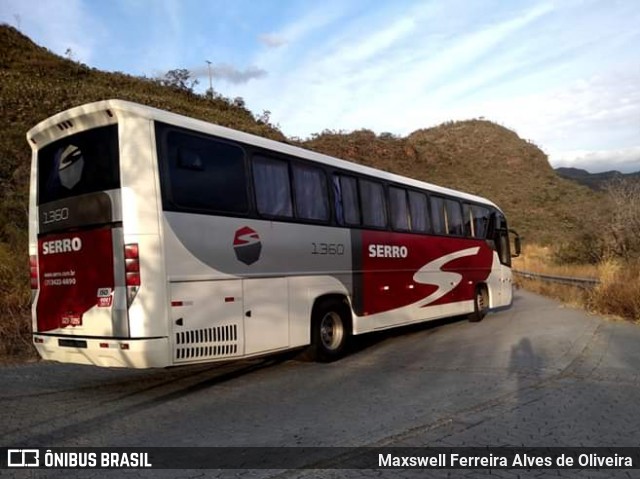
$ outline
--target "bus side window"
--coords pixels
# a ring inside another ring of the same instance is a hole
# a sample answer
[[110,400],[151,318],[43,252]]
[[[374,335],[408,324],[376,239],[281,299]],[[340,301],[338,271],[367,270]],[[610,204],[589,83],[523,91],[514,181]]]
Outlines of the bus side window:
[[447,234],[447,226],[446,221],[444,199],[440,197],[435,196],[431,196],[431,206],[432,218],[433,230],[435,234],[439,234],[443,235]]
[[293,164],[292,169],[293,174],[296,211],[296,217],[303,219],[326,221],[329,219],[329,207],[328,196],[325,173],[322,169],[310,166]]
[[430,223],[429,218],[429,211],[427,201],[427,196],[423,193],[412,191],[408,191],[411,223],[411,230],[415,232],[428,232]]
[[374,181],[359,179],[360,195],[362,202],[362,221],[365,226],[381,228],[385,228],[387,225],[386,205],[384,191],[382,184]]
[[445,202],[448,234],[458,236],[464,235],[464,229],[462,213],[459,201],[447,199]]
[[389,193],[390,211],[392,228],[397,231],[410,231],[410,223],[409,208],[407,200],[407,193],[405,189],[389,186]]
[[260,214],[270,216],[293,217],[288,164],[286,161],[257,155],[253,157],[253,175],[257,209]]
[[342,196],[339,177],[335,175],[332,179],[333,190],[334,194],[334,205],[336,222],[340,225],[345,225],[343,208],[342,205]]
[[484,207],[472,205],[473,225],[475,233],[475,237],[483,239],[487,237],[489,229],[490,214],[490,210]]
[[466,203],[463,203],[463,212],[464,230],[465,236],[470,237],[476,237],[474,225],[473,216],[472,206]]
[[361,225],[360,214],[360,210],[357,186],[357,180],[353,177],[338,175],[339,185],[341,195],[343,219],[345,225]]
[[165,136],[162,131],[163,126],[159,126],[160,156],[167,169],[163,187],[163,199],[169,202],[173,208],[223,213],[244,214],[248,213],[248,203],[245,172],[244,151],[235,145],[196,135],[169,129]]

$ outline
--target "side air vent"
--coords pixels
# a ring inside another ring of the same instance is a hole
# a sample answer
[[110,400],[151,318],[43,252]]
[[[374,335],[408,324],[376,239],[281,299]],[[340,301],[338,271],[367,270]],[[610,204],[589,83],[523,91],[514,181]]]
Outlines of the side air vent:
[[217,327],[176,332],[175,361],[182,361],[206,359],[229,356],[235,356],[238,352],[238,328],[236,324],[230,324]]

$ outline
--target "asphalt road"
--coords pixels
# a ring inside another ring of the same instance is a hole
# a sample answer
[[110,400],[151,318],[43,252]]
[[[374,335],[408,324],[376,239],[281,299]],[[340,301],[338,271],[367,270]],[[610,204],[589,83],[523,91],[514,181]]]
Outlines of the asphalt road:
[[[288,355],[268,359],[147,371],[111,369],[44,363],[0,367],[0,446],[16,447],[107,446],[427,446],[638,446],[640,431],[640,326],[593,316],[530,293],[518,291],[511,309],[490,314],[481,324],[458,319],[367,336],[359,340],[353,353],[339,362],[328,364],[309,363]],[[12,471],[0,471],[10,477],[207,477],[211,476],[284,477],[332,477],[381,475],[385,477],[485,477],[486,471],[403,471],[340,471],[336,470],[248,471]],[[588,477],[640,477],[640,471],[493,471],[497,477]]]

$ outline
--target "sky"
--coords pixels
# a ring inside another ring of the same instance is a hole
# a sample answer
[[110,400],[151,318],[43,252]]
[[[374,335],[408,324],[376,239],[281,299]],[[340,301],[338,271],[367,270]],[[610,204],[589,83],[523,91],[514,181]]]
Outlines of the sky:
[[241,97],[256,115],[268,109],[271,119],[288,137],[306,138],[325,129],[349,131],[364,128],[401,135],[452,120],[483,118],[510,128],[548,153],[552,166],[573,166],[595,172],[616,169],[623,172],[640,171],[640,2],[634,0],[507,1],[503,0],[252,0],[0,0],[0,22],[15,26],[40,45],[96,68],[155,77],[177,68],[187,68],[200,82],[196,90],[203,93],[209,86],[209,64],[213,89],[227,98]]

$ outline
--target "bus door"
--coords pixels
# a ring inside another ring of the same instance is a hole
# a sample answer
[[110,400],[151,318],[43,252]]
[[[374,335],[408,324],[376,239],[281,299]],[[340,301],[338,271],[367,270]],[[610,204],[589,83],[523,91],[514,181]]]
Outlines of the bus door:
[[500,271],[501,281],[501,305],[509,305],[512,301],[512,287],[511,256],[508,230],[506,228],[498,230],[498,238],[497,245],[498,253],[501,265]]
[[513,285],[511,267],[511,254],[509,236],[509,231],[507,225],[506,218],[500,213],[496,213],[495,218],[495,234],[494,232],[496,250],[500,264],[500,275],[499,298],[498,306],[503,306],[510,305],[512,301],[512,287]]

